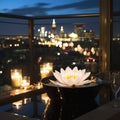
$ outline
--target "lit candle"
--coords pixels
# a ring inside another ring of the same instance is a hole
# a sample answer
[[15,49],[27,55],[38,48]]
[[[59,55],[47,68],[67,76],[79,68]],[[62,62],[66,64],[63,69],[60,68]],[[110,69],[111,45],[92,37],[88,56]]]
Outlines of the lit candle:
[[21,86],[22,76],[22,70],[20,69],[13,69],[11,70],[11,74],[12,86],[16,88],[17,88]]
[[41,82],[38,82],[37,87],[37,89],[39,89],[43,88],[43,86]]
[[40,71],[41,79],[49,76],[52,75],[53,69],[53,64],[51,63],[46,63],[42,65],[40,65]]
[[24,76],[22,81],[21,84],[21,88],[22,86],[25,90],[29,87],[30,83],[30,77],[28,76]]

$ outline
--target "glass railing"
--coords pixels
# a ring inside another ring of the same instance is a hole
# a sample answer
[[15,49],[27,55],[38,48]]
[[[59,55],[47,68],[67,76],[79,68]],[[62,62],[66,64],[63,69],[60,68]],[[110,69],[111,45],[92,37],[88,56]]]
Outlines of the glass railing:
[[[44,64],[52,63],[53,70],[67,67],[68,66],[72,67],[76,66],[81,69],[85,68],[87,71],[91,71],[94,75],[98,72],[99,54],[99,17],[85,17],[83,18],[59,18],[34,20],[34,37],[32,41],[32,44],[34,56],[34,66],[38,77],[36,77],[36,78],[38,82],[41,78],[40,67],[43,63]],[[1,18],[0,23],[6,31],[2,32],[0,36],[1,42],[0,41],[1,53],[1,84],[10,84],[11,82],[10,74],[10,70],[14,68],[18,68],[22,69],[22,73],[24,77],[26,75],[29,76],[30,74],[30,59],[29,38],[27,34],[26,34],[28,29],[27,22],[26,20],[17,20],[12,18],[12,22],[10,18]]]

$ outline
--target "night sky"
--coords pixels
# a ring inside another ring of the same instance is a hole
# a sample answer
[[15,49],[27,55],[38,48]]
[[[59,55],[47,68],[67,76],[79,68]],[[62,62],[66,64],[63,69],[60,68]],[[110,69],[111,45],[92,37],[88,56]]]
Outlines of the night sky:
[[56,0],[0,0],[0,13],[7,13],[19,15],[32,16],[39,16],[52,15],[56,15],[71,14],[75,14],[90,13],[94,13],[99,12],[98,5],[99,7],[99,0],[58,0],[60,1]]
[[[35,17],[34,16],[42,16],[59,15],[80,14],[95,13],[99,13],[99,1],[101,0],[0,0],[0,13],[4,13],[18,15]],[[3,21],[5,21],[6,18],[0,18],[0,35],[11,34],[13,35],[18,34],[26,35],[28,30],[27,31],[27,27],[23,25],[23,26],[13,24],[9,25],[10,24],[4,24]],[[85,25],[95,30],[98,34],[99,32],[99,21],[96,21],[98,22],[94,24],[94,21],[90,21],[92,20],[88,18],[89,19],[80,19],[79,22],[84,23],[82,22],[90,23],[88,22],[93,22],[93,24]],[[65,24],[60,24],[62,25],[71,25],[72,28],[73,26],[72,20],[66,21],[60,20],[56,20],[57,24],[57,26],[60,22]],[[120,0],[113,0],[114,4],[114,9],[120,11],[120,7],[119,6]],[[50,24],[51,25],[52,20],[48,20],[50,21],[44,23],[45,19],[44,21],[40,22],[40,24],[46,25]],[[114,24],[115,27],[114,28],[115,31],[118,31],[120,27],[118,24]],[[14,19],[10,19],[6,21],[10,21],[21,23],[21,21]],[[67,26],[66,29],[71,30],[69,29],[72,29]],[[22,21],[22,23],[26,23],[27,25],[27,22]],[[36,27],[41,27],[40,25]],[[117,20],[119,19],[118,17]],[[78,22],[77,20],[76,22]]]

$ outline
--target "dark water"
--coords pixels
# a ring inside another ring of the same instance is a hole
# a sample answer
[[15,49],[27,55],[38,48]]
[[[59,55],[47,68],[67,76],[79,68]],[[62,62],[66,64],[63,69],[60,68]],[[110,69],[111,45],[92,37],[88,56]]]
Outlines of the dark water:
[[[77,109],[79,109],[79,105],[75,104],[77,103],[71,104],[65,104],[58,102],[60,103],[52,103],[48,102],[48,104],[44,104],[46,103],[42,100],[41,101],[41,96],[37,96],[37,101],[33,102],[31,98],[29,98],[27,99],[27,103],[24,103],[24,100],[22,100],[22,105],[19,106],[19,109],[16,108],[15,104],[10,104],[2,106],[0,106],[0,110],[13,113],[17,113],[18,114],[27,116],[32,118],[36,118],[42,120],[65,120],[70,119],[68,120],[73,120],[73,118],[79,117],[81,113],[82,112]],[[99,105],[99,94],[96,98],[96,101]],[[18,100],[17,102],[19,102]],[[62,109],[62,113],[61,111]]]
[[[24,99],[19,101],[17,101],[13,103],[2,106],[0,106],[0,110],[3,111],[14,113],[15,113],[29,117],[34,118],[42,119],[42,114],[44,110],[45,106],[45,103],[42,101],[40,96],[38,96],[37,99],[38,100],[34,102],[30,99],[32,98],[25,98],[27,99],[27,103],[24,103]],[[22,105],[19,105],[17,109],[17,106],[14,104],[19,103],[20,103],[21,101]]]

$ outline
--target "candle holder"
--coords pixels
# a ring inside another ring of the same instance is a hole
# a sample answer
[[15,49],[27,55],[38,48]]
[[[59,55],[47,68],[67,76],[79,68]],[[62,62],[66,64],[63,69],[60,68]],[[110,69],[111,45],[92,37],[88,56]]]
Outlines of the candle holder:
[[20,69],[11,69],[11,78],[12,86],[15,88],[19,88],[21,86],[22,76],[22,70]]
[[53,63],[49,62],[47,63],[43,63],[45,64],[40,65],[40,73],[41,79],[45,78],[46,77],[51,76],[53,71]]
[[26,88],[27,90],[30,85],[30,77],[28,76],[23,76],[22,82],[21,83],[21,87],[26,90]]

